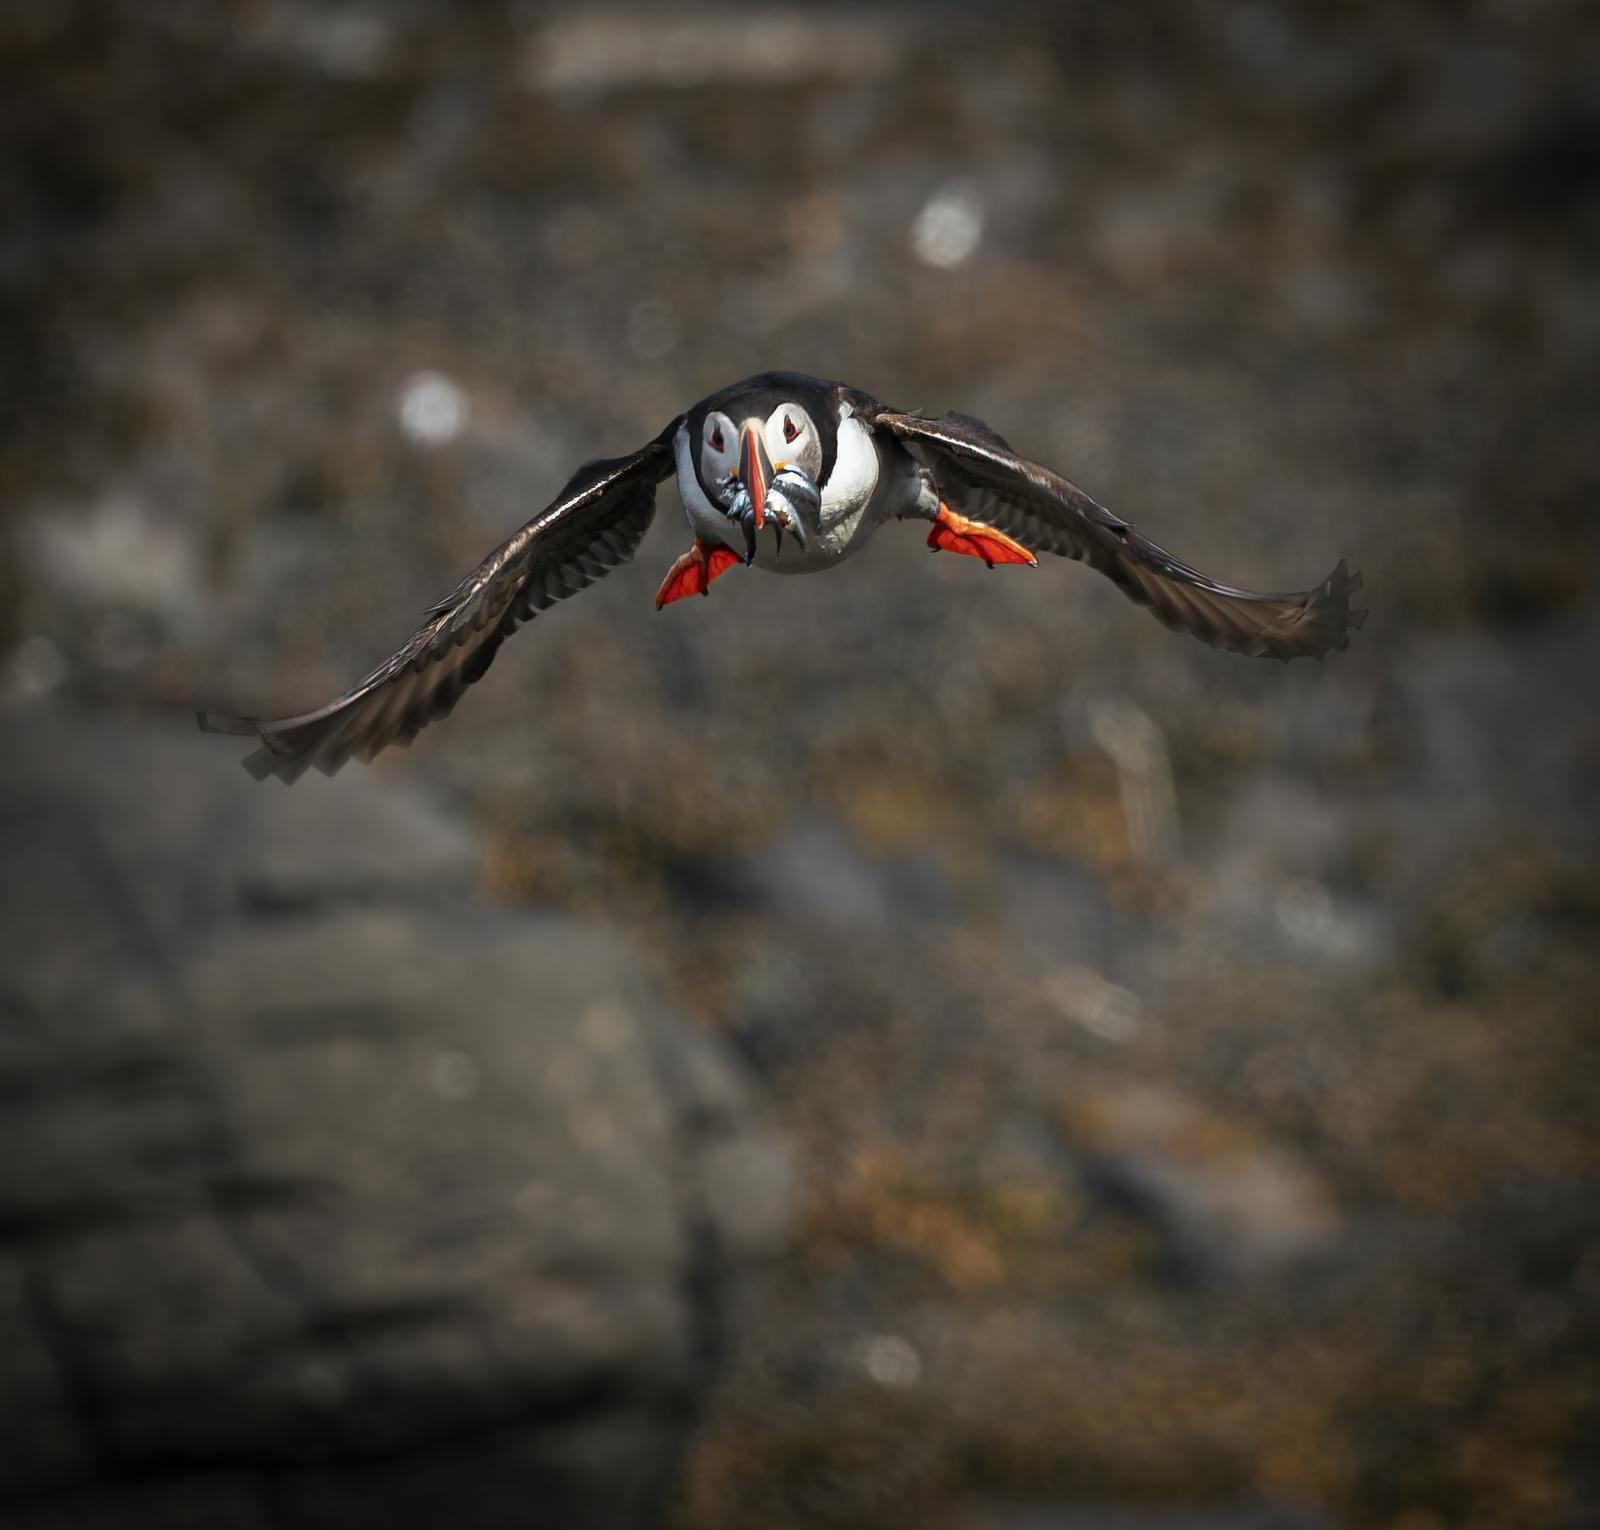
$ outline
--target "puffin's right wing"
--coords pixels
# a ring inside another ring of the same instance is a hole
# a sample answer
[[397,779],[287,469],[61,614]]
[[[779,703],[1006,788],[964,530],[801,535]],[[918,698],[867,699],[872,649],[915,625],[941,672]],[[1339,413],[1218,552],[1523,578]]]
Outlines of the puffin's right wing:
[[1261,594],[1218,583],[1167,552],[1059,474],[1020,457],[983,421],[954,413],[935,420],[889,409],[864,398],[856,401],[857,413],[919,451],[954,507],[988,521],[1030,547],[1084,561],[1112,579],[1133,602],[1146,606],[1168,627],[1191,634],[1214,647],[1287,661],[1298,656],[1321,658],[1329,649],[1345,649],[1349,628],[1359,627],[1368,613],[1350,609],[1349,598],[1362,582],[1343,560],[1318,587],[1297,593]]
[[331,775],[352,755],[368,761],[390,743],[408,744],[426,724],[447,715],[465,690],[485,673],[501,643],[526,620],[630,560],[653,517],[658,484],[672,473],[675,421],[651,443],[631,456],[590,464],[577,472],[554,502],[497,548],[445,598],[427,611],[427,620],[403,647],[350,690],[314,711],[274,720],[233,717],[209,710],[198,713],[201,730],[257,737],[262,745],[242,762],[257,780],[272,775],[291,783],[312,764]]

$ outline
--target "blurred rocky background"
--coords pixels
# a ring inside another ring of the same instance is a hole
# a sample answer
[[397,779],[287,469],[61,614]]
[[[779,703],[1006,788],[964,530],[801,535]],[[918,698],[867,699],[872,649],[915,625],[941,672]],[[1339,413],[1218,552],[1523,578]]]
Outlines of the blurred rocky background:
[[[7,1527],[487,1526],[995,1530],[1575,1527],[1600,1520],[1600,936],[1596,381],[1600,374],[1600,12],[1583,3],[717,6],[13,0],[0,19],[0,1506]],[[1345,656],[1286,668],[1218,654],[1166,631],[1078,566],[987,572],[893,528],[827,581],[724,578],[712,598],[654,613],[650,595],[688,536],[670,488],[635,566],[535,622],[444,727],[338,780],[255,786],[230,742],[193,733],[196,700],[270,713],[322,701],[407,636],[421,611],[589,457],[627,451],[715,386],[772,365],[847,379],[894,403],[977,413],[1212,574],[1256,588],[1302,588],[1348,555],[1373,613]]]

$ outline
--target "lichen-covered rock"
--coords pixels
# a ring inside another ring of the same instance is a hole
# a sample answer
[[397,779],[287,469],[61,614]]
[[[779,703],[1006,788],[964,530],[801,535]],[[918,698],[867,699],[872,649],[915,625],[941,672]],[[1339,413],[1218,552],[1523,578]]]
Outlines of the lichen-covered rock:
[[756,1119],[734,1066],[660,1005],[620,940],[597,926],[500,907],[475,892],[471,836],[420,798],[369,773],[263,791],[199,736],[29,707],[0,721],[0,790],[8,849],[0,890],[0,1157],[0,1352],[0,1499],[8,1525],[411,1524],[424,1505],[450,1525],[624,1526],[651,1520],[717,1353],[727,1298],[787,1236],[794,1187],[784,1142]]

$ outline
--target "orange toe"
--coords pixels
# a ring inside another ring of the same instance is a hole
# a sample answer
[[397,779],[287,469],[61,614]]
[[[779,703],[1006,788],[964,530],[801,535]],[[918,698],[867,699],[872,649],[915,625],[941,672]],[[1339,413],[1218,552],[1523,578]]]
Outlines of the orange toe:
[[932,550],[943,550],[982,559],[990,568],[999,563],[1037,565],[1037,558],[1029,549],[996,528],[961,515],[941,502],[939,513],[928,535],[927,544]]
[[708,593],[710,584],[724,572],[742,563],[742,559],[733,551],[725,546],[719,545],[710,549],[707,558],[706,587],[701,593]]
[[731,550],[720,544],[709,548],[697,539],[694,547],[675,561],[657,591],[654,604],[658,610],[676,600],[694,595],[708,596],[711,583],[723,573],[741,561]]

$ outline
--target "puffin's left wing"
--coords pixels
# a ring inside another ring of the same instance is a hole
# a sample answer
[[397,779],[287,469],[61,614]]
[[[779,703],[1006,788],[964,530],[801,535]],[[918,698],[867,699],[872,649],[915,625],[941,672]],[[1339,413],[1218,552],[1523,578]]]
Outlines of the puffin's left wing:
[[314,711],[274,720],[232,717],[210,710],[198,713],[201,730],[258,737],[262,746],[242,762],[258,780],[270,775],[291,783],[312,764],[331,775],[352,755],[367,761],[390,743],[408,744],[425,725],[448,714],[467,687],[483,676],[502,642],[526,620],[629,560],[653,518],[657,485],[673,471],[672,439],[677,419],[654,442],[628,457],[593,463],[579,470],[553,503],[504,542],[427,613],[427,619],[406,644],[350,690]]
[[1320,658],[1330,649],[1346,648],[1349,628],[1360,626],[1367,612],[1350,610],[1349,597],[1360,585],[1360,574],[1350,575],[1345,560],[1316,588],[1296,593],[1261,594],[1220,584],[1171,555],[1060,475],[1020,457],[983,421],[956,413],[932,420],[861,401],[856,412],[920,452],[945,495],[961,502],[954,507],[987,521],[1030,547],[1090,563],[1169,627],[1192,634],[1212,646],[1254,656]]

